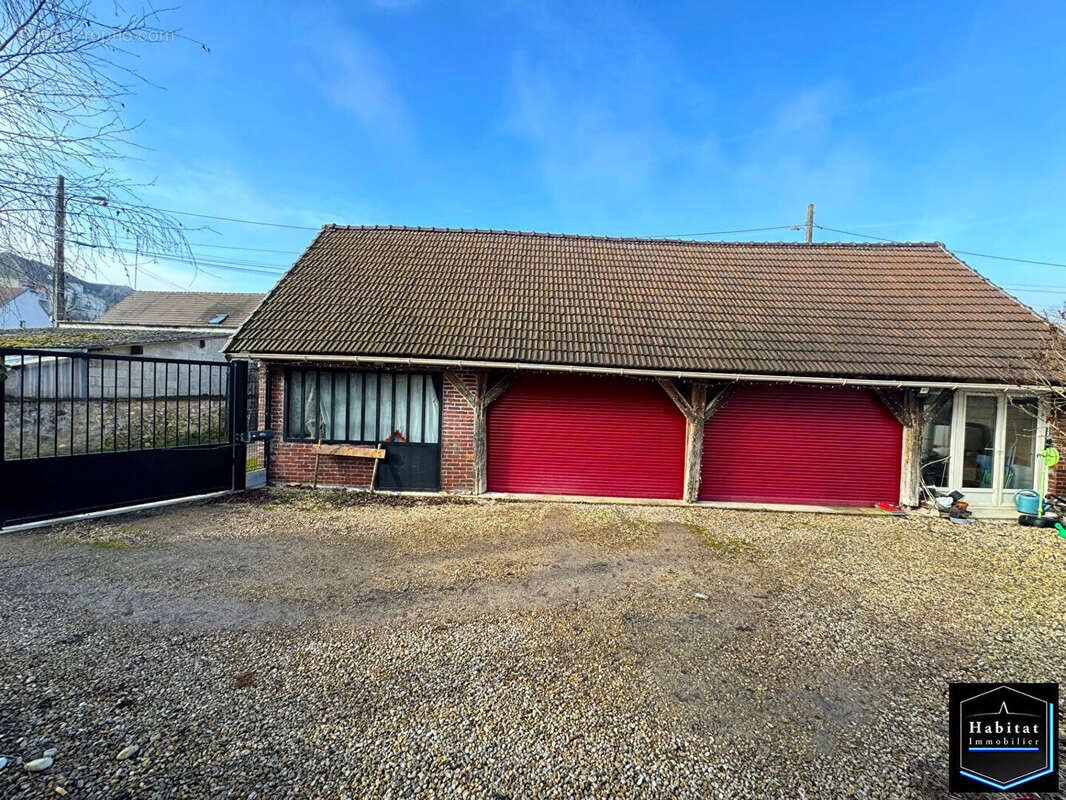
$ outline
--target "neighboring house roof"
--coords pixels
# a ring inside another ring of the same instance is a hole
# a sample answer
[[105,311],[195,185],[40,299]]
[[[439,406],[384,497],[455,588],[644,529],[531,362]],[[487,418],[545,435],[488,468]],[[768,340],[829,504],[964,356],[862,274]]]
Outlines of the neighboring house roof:
[[216,327],[233,330],[244,322],[263,298],[261,293],[230,293],[143,291],[135,291],[95,319],[93,324],[186,327]]
[[966,266],[939,243],[841,244],[737,243],[594,237],[496,231],[327,226],[228,344],[227,353],[401,357],[664,371],[1012,382],[1041,350],[1048,326],[1040,317]]
[[0,286],[0,305],[4,305],[18,297],[24,292],[29,290],[25,287],[16,286],[10,287],[4,287]]
[[69,350],[96,350],[125,345],[167,342],[203,338],[223,338],[227,332],[220,331],[218,337],[167,330],[133,330],[126,328],[33,328],[0,330],[0,348],[56,349]]

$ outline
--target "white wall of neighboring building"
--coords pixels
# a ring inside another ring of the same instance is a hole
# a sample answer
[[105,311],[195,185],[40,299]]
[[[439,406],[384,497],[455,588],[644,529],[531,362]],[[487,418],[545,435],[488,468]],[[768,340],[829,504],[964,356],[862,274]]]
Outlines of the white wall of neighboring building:
[[51,318],[42,305],[43,297],[32,290],[27,289],[0,307],[0,328],[38,328],[51,326]]
[[[142,355],[151,357],[190,360],[226,362],[225,356],[220,352],[228,338],[228,334],[222,337],[202,337],[192,333],[189,339],[163,342],[147,342],[142,345],[143,351]],[[123,355],[130,355],[130,345],[112,347],[104,352]],[[199,346],[202,341],[204,346]]]
[[[100,397],[150,397],[200,395],[221,396],[226,392],[227,362],[220,350],[229,336],[200,337],[193,334],[194,338],[164,342],[147,342],[141,345],[143,357],[217,362],[220,366],[171,365],[98,359],[76,359],[72,366],[70,358],[59,356],[13,358],[8,363],[9,374],[5,384],[5,394],[9,396],[36,397],[38,390],[38,371],[41,398]],[[132,345],[120,345],[96,352],[118,355],[131,355]]]

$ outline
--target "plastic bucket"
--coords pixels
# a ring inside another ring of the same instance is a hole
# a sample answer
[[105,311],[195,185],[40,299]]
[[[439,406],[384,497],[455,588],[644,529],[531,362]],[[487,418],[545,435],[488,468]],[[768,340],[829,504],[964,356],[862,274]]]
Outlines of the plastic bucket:
[[1031,490],[1023,490],[1015,493],[1013,498],[1016,508],[1021,514],[1038,515],[1041,513],[1040,504],[1040,498],[1039,494]]

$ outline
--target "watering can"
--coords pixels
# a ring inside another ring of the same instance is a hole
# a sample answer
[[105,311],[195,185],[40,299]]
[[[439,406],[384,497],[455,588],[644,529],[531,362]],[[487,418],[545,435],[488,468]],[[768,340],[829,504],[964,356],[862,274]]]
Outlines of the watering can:
[[1022,514],[1034,516],[1040,515],[1042,511],[1040,495],[1036,492],[1031,490],[1022,490],[1014,493],[1013,500],[1017,510]]

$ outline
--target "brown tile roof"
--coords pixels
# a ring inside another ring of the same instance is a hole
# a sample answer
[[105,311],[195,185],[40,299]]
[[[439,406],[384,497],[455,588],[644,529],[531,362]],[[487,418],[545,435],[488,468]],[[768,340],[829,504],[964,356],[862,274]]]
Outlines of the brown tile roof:
[[218,327],[234,329],[244,322],[262,299],[263,294],[243,293],[221,293],[166,291],[134,291],[97,318],[93,322],[108,325],[122,324],[197,327],[212,327],[210,320],[218,315],[226,315]]
[[0,305],[4,305],[17,297],[27,290],[25,287],[17,286],[8,287],[0,286]]
[[1036,354],[1048,326],[1038,316],[970,269],[939,244],[843,244],[735,243],[615,238],[472,230],[326,226],[231,342],[227,352],[412,357],[594,366],[608,368],[995,381],[1017,380],[1020,363]]

